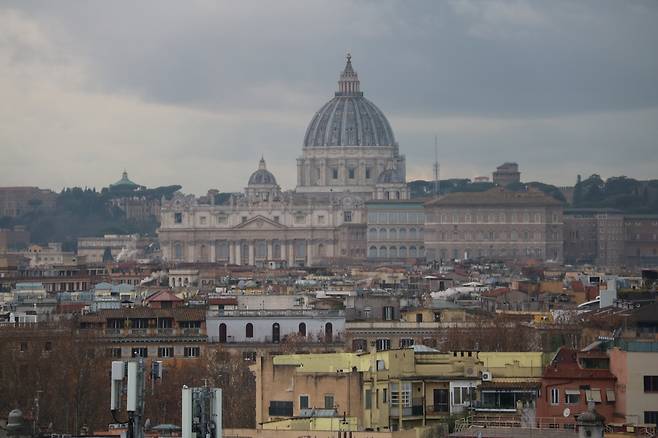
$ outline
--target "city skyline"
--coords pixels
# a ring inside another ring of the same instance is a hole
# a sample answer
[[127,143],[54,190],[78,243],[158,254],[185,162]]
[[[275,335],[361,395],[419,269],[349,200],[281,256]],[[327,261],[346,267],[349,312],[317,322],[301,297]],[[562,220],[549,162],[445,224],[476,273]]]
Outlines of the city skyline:
[[653,26],[658,10],[651,2],[558,4],[519,2],[476,2],[416,3],[412,8],[393,3],[344,2],[339,9],[323,2],[315,8],[221,5],[202,3],[157,9],[145,2],[135,11],[104,3],[84,4],[8,3],[0,6],[2,69],[0,87],[8,104],[0,112],[5,125],[0,134],[4,155],[0,185],[36,185],[57,190],[67,186],[105,187],[117,180],[124,167],[135,182],[149,187],[181,183],[184,192],[201,194],[211,187],[224,191],[241,191],[262,155],[283,189],[295,188],[294,167],[310,117],[333,95],[346,52],[351,50],[365,95],[385,112],[407,161],[407,180],[432,179],[434,134],[438,136],[441,178],[487,176],[504,161],[518,161],[525,181],[536,180],[562,185],[573,184],[577,175],[627,176],[642,179],[652,178],[656,162],[652,155],[658,130],[658,60],[652,55],[658,35]]

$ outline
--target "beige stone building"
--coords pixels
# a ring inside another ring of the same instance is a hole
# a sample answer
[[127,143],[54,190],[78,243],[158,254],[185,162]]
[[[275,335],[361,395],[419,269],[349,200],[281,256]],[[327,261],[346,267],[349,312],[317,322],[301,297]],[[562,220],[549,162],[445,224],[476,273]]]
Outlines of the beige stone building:
[[513,183],[520,183],[520,174],[518,164],[513,162],[507,162],[495,168],[496,170],[492,175],[492,180],[494,184],[501,186],[506,186]]
[[621,211],[610,209],[570,209],[564,211],[564,259],[566,263],[575,264],[591,263],[600,266],[621,266],[624,262],[624,217]]
[[563,207],[559,201],[539,191],[530,190],[523,192],[515,192],[497,187],[484,192],[462,193],[453,193],[425,203],[426,224],[424,230],[426,255],[429,260],[469,259],[485,257],[489,259],[512,260],[535,259],[561,261],[563,257],[562,223]]
[[366,259],[366,201],[373,199],[408,199],[409,193],[405,181],[405,163],[386,116],[360,92],[360,82],[348,55],[346,65],[338,83],[338,91],[312,118],[304,137],[302,155],[297,161],[297,188],[283,192],[262,158],[243,193],[235,193],[227,204],[216,204],[214,196],[199,198],[178,193],[162,205],[159,235],[164,260],[186,262],[209,262],[229,264],[265,266],[268,261],[277,260],[288,266],[302,266],[336,262],[342,259]]
[[0,187],[0,217],[18,217],[25,213],[38,208],[45,210],[50,210],[54,209],[57,196],[56,193],[48,189],[41,189],[37,187]]

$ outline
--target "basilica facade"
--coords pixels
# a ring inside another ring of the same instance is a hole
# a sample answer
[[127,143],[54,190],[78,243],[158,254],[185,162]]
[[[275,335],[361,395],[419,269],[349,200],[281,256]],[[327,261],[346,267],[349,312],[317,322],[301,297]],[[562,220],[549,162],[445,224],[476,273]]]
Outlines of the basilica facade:
[[406,182],[405,156],[401,155],[390,124],[381,110],[365,97],[360,88],[360,81],[348,55],[345,67],[340,75],[335,96],[315,113],[305,133],[301,157],[297,158],[297,187],[293,190],[282,190],[262,157],[242,193],[233,194],[228,201],[220,202],[212,192],[202,198],[176,193],[171,200],[163,201],[161,209],[161,226],[158,232],[163,256],[167,261],[202,262],[263,266],[272,262],[286,266],[303,266],[333,263],[342,260],[365,259],[368,255],[366,235],[367,225],[366,203],[373,200],[404,201],[410,197]]

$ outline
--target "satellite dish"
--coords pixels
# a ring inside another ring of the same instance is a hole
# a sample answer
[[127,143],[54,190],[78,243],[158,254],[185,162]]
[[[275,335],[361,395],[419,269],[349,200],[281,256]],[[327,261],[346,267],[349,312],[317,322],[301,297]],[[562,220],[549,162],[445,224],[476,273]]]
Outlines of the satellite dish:
[[569,408],[565,408],[563,412],[563,415],[565,418],[570,416],[570,412],[571,413]]

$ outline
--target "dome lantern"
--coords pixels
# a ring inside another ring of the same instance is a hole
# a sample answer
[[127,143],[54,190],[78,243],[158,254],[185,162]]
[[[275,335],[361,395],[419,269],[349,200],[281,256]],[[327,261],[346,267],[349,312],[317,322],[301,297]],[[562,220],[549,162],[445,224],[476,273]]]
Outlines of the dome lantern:
[[360,82],[357,74],[353,69],[351,62],[351,54],[347,52],[346,60],[347,58],[345,69],[341,74],[338,83],[339,88],[335,96],[359,95],[363,95],[360,91]]

